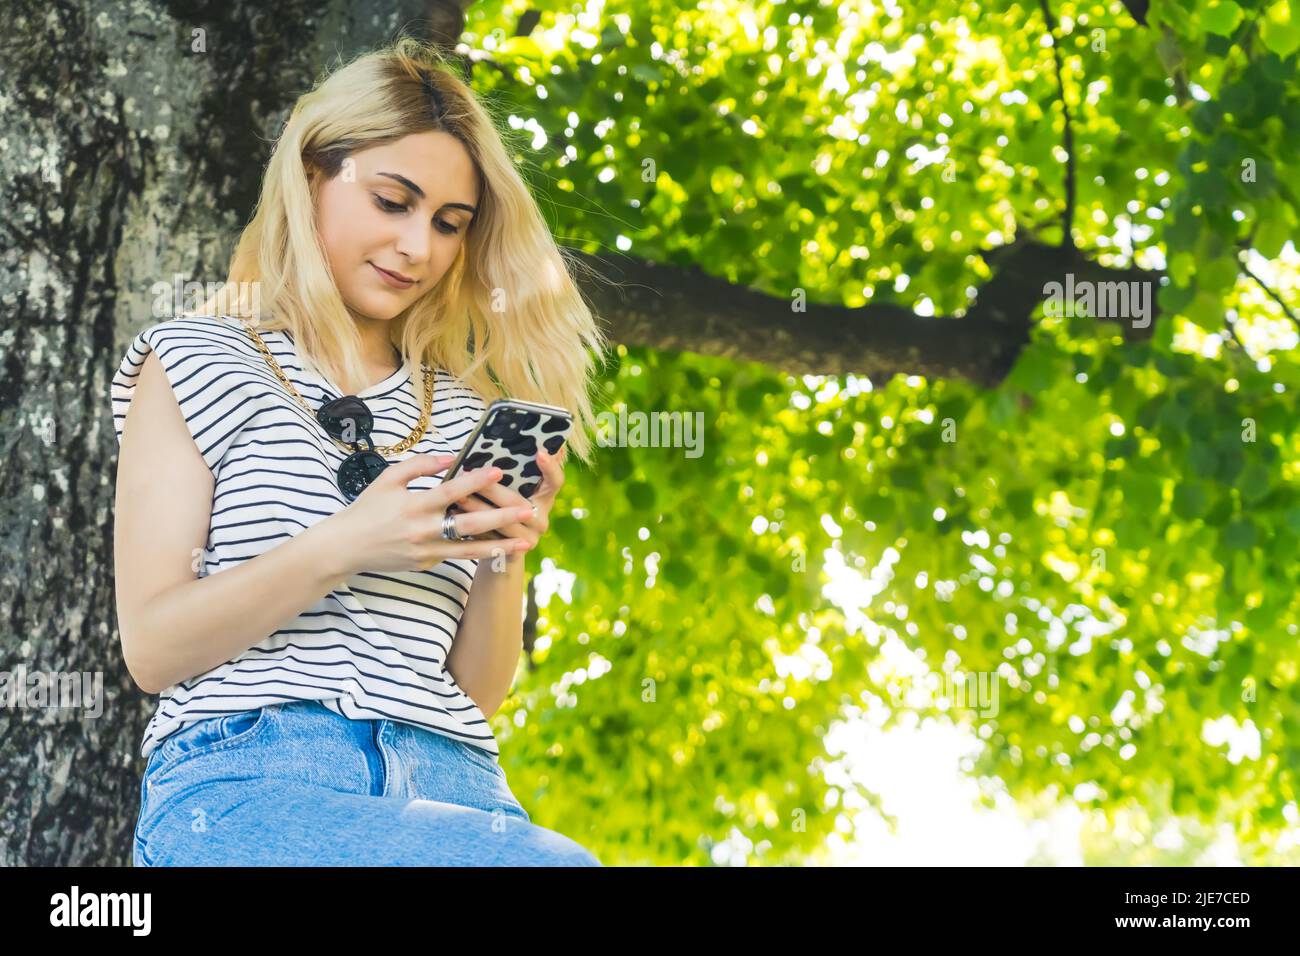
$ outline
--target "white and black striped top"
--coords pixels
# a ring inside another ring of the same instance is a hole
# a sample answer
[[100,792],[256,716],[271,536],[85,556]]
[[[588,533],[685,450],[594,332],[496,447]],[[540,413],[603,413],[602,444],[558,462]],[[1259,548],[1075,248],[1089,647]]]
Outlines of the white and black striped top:
[[[427,571],[360,572],[238,658],[165,689],[145,733],[141,753],[147,757],[170,733],[199,720],[295,699],[319,700],[332,711],[352,719],[387,718],[415,724],[497,754],[497,742],[481,711],[444,668],[479,561],[473,559],[445,560]],[[192,436],[215,479],[209,531],[200,576],[223,572],[263,553],[346,506],[335,472],[346,454],[284,388],[238,318],[183,315],[145,328],[133,341],[111,383],[114,426],[120,445],[128,407],[148,350],[157,352]],[[388,460],[391,464],[416,454],[457,453],[485,410],[484,400],[460,378],[439,367],[429,429],[414,447]],[[423,378],[409,359],[402,369],[358,394],[374,414],[374,444],[393,445],[407,438],[418,420],[423,401]],[[342,391],[301,363],[290,332],[258,331],[280,366],[313,411]],[[436,488],[442,475],[417,477],[408,489]]]

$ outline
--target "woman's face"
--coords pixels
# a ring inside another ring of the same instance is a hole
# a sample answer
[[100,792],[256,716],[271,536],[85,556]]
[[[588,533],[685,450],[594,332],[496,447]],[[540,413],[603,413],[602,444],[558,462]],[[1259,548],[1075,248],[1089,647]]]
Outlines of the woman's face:
[[[435,286],[455,260],[478,201],[475,171],[467,150],[459,140],[444,132],[425,132],[352,154],[335,177],[320,185],[315,220],[340,294],[346,306],[359,316],[380,320],[390,320]],[[414,280],[408,283],[386,279],[379,269]]]

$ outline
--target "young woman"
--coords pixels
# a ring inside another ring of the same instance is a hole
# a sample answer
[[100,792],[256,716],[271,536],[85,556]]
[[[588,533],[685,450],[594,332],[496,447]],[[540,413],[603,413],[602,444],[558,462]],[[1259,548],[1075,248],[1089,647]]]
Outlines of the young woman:
[[538,462],[540,484],[530,500],[498,481],[500,471],[479,467],[444,482],[441,476],[493,397],[506,396],[566,407],[575,415],[569,443],[587,461],[594,418],[587,394],[595,358],[606,345],[486,109],[431,50],[409,38],[341,67],[296,104],[270,158],[255,217],[240,238],[225,287],[199,311],[155,323],[135,337],[112,382],[113,414],[120,447],[115,510],[117,608],[124,659],[139,687],[162,698],[144,736],[145,769],[134,847],[135,865],[601,865],[584,846],[533,823],[508,787],[488,720],[508,694],[520,652],[524,552],[538,542],[563,481],[563,451]]

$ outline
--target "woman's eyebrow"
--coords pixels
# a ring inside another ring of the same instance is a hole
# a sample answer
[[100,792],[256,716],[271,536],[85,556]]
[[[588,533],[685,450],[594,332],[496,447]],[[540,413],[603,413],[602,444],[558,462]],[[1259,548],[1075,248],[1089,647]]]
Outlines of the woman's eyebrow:
[[[427,197],[424,191],[416,184],[401,174],[385,172],[379,172],[375,175],[390,178],[398,182],[422,199]],[[453,202],[443,204],[441,208],[455,208],[464,210],[472,214],[476,213],[476,207],[470,204]]]

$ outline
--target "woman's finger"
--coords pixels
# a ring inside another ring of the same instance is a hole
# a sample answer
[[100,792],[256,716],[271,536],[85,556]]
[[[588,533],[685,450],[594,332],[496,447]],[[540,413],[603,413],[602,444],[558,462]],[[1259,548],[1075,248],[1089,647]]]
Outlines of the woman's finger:
[[467,505],[463,502],[459,502],[450,507],[456,508],[453,513],[467,514],[471,512],[485,512],[502,511],[512,515],[512,523],[504,525],[484,533],[488,536],[495,537],[516,537],[529,540],[532,534],[524,522],[532,520],[534,516],[532,509],[528,508],[526,513],[521,509],[512,513],[512,509],[499,509],[476,502],[471,505]]
[[498,481],[502,475],[501,469],[493,467],[473,469],[462,473],[453,478],[445,480],[427,495],[427,502],[433,511],[444,511],[449,503],[457,501],[477,492],[481,492]]
[[551,455],[543,450],[539,450],[538,459],[539,467],[543,473],[547,487],[550,492],[557,492],[564,485],[563,466],[563,456],[568,445],[564,445],[556,456]]
[[499,531],[504,537],[515,537],[518,532],[512,532],[510,528],[517,528],[526,535],[525,529],[519,528],[519,522],[534,516],[530,507],[514,508],[496,508],[481,505],[477,508],[455,514],[455,529],[462,536],[478,535],[491,531]]
[[[466,498],[475,500],[487,507],[522,507],[528,505],[528,500],[521,495],[516,489],[502,484],[499,481],[488,485]],[[483,502],[482,497],[488,498],[491,503]]]

